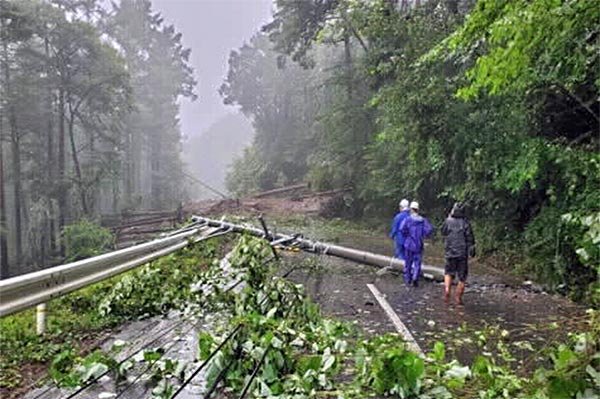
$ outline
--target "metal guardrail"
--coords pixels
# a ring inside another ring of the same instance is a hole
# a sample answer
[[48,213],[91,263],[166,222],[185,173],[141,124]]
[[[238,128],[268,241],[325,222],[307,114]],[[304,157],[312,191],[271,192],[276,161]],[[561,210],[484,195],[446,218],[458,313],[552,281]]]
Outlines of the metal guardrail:
[[3,280],[0,280],[0,318],[69,293],[86,286],[106,279],[174,252],[192,243],[211,238],[219,234],[223,229],[196,223],[196,224],[180,230],[166,237],[90,258]]
[[[201,216],[193,216],[193,224],[169,233],[166,237],[94,257],[0,281],[0,318],[69,293],[81,288],[117,275],[176,251],[192,243],[232,232],[268,238],[272,245],[281,244],[291,245],[308,252],[330,255],[379,267],[392,266],[401,270],[404,264],[401,260],[369,252],[306,239],[298,235],[271,234],[267,231],[251,227],[205,218]],[[433,277],[443,275],[443,269],[424,264],[422,269]]]

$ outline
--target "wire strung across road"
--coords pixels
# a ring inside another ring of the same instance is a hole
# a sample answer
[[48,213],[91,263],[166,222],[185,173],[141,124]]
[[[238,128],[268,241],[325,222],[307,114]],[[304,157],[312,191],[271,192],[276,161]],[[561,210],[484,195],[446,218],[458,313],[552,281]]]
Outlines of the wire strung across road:
[[[153,359],[153,361],[149,362],[143,370],[115,397],[115,399],[119,398],[139,381],[142,376],[147,372],[165,355],[176,345],[176,341],[172,341],[169,348],[162,348],[163,350],[157,358]],[[199,322],[197,322],[192,324],[182,335],[187,335],[191,331],[196,328]]]
[[[206,365],[227,342],[238,332],[241,327],[240,323],[224,340],[209,356],[192,374],[180,387],[173,395],[171,398],[174,398],[178,393],[182,391],[184,387],[190,383],[193,379]],[[147,366],[145,370],[141,373],[122,391],[117,395],[115,399],[117,399],[123,395],[125,391],[132,387],[144,374],[174,346],[174,342],[170,348],[165,350],[160,356]],[[231,287],[227,288],[229,289],[224,292],[228,291],[240,283],[243,280],[240,280]],[[263,264],[266,264],[272,261],[276,257],[273,257],[266,260]],[[196,323],[189,329],[183,334],[185,335],[198,324]],[[265,301],[267,298],[265,296]],[[264,303],[264,299],[262,302]]]
[[[241,328],[243,324],[239,323],[235,328],[208,357],[176,391],[171,398],[175,398],[196,376],[222,348]],[[269,350],[271,349],[271,345],[269,344],[255,368],[248,382],[244,388],[239,398],[239,399],[243,399],[247,393],[252,383],[265,360]],[[209,391],[204,396],[205,399],[209,399],[219,383],[225,376],[234,361],[240,359],[239,352],[219,374]],[[283,274],[283,278],[287,277],[291,273],[296,270],[296,266],[292,266],[287,272]],[[259,307],[263,305],[269,297],[265,296],[258,304]],[[284,319],[288,315],[292,308],[288,308],[285,313]],[[265,264],[276,258],[272,257],[263,263]]]
[[238,324],[235,329],[230,332],[226,337],[219,345],[194,371],[182,384],[174,394],[171,398],[175,398],[178,394],[182,392],[185,387],[190,384],[193,379],[197,376],[212,359],[224,346],[230,340],[241,330],[242,325]]
[[[249,379],[243,389],[238,399],[244,399],[258,373],[265,361],[268,353],[272,347],[270,342],[263,354],[258,362],[255,367]],[[284,319],[288,316],[292,308],[288,307],[285,312]],[[285,275],[289,275],[296,267],[292,267]]]
[[[139,352],[155,342],[174,329],[178,327],[183,325],[187,320],[182,320],[177,323],[169,328],[165,330],[158,336],[153,340],[143,345],[138,349],[134,351],[129,355],[118,363],[117,362],[117,367],[129,360]],[[76,391],[72,393],[64,399],[70,399],[72,398],[98,381],[110,372],[108,369],[107,371],[92,379],[80,387]],[[50,385],[40,393],[32,399],[39,399],[56,387],[52,385]],[[136,335],[133,341],[137,340],[154,328],[156,326],[153,326],[147,329],[144,329]]]
[[[238,333],[242,326],[242,324],[240,323],[231,331],[215,350],[212,351],[209,355],[194,371],[182,384],[173,395],[172,399],[182,392],[185,387],[190,384],[193,379],[197,376],[208,363],[222,348],[234,335]],[[240,280],[232,286],[227,289],[226,292],[232,289],[244,280]],[[263,262],[263,266],[275,259],[275,257],[272,257]],[[265,296],[258,305],[261,306],[268,298],[268,296]],[[211,389],[211,394],[214,389],[216,385],[220,380],[218,377],[214,385]],[[207,399],[210,396],[206,396]],[[226,368],[228,369],[230,365]]]
[[[172,397],[173,398],[183,390],[192,380],[206,365],[227,342],[240,330],[242,326],[240,323],[225,339],[192,374],[179,388]],[[189,320],[183,319],[162,332],[156,337],[117,363],[117,368],[132,358],[141,351],[146,349],[177,328],[181,326]],[[119,398],[129,389],[161,358],[174,346],[174,342],[170,348],[162,352],[159,357],[150,364],[131,382],[117,395],[115,399]],[[70,394],[64,399],[72,399],[80,393],[99,381],[103,377],[111,371],[110,369],[92,379]],[[229,229],[217,232],[209,237],[212,238],[224,234],[229,233]],[[51,386],[45,390],[33,399],[38,399],[54,388]],[[285,278],[295,270],[297,266],[294,266],[281,276]],[[278,258],[273,256],[262,263],[267,264]],[[195,327],[198,323],[194,323],[184,334],[185,335]],[[220,379],[217,380],[209,392],[212,393]],[[243,281],[241,279],[227,290],[228,291]],[[134,338],[137,339],[147,332],[143,331]],[[268,295],[259,304],[260,307],[268,298]],[[230,363],[226,369],[232,365]],[[188,228],[192,226],[185,226]]]
[[[126,357],[117,363],[117,367],[132,359],[136,355],[140,352],[146,349],[158,341],[165,336],[179,327],[180,327],[189,320],[183,319],[172,326],[162,332],[152,340],[146,343]],[[71,399],[73,398],[97,382],[103,377],[108,374],[111,370],[110,369],[92,379],[86,383],[78,389],[64,399]],[[142,332],[136,339],[142,335],[147,332]],[[37,396],[37,397],[33,399],[37,399],[41,396]]]
[[231,359],[228,363],[220,372],[217,376],[211,387],[206,393],[204,396],[204,399],[209,399],[216,390],[219,384],[224,378],[227,374],[229,370],[239,356],[239,352],[236,356]]
[[264,351],[264,352],[259,361],[255,367],[249,379],[243,389],[239,397],[239,399],[243,399],[246,395],[250,388],[259,371],[263,364],[266,359],[266,357],[272,346],[269,343],[269,345]]
[[203,181],[185,172],[182,172],[183,175],[188,178],[206,188],[212,192],[220,196],[224,199],[229,199],[230,197],[211,186]]
[[[119,362],[116,366],[120,366],[141,351],[147,348],[178,327],[182,326],[187,320],[183,319],[168,329],[164,331],[159,335],[136,351],[132,353],[124,359]],[[110,372],[110,369],[89,381],[67,397],[64,399],[71,399],[98,381]],[[214,238],[229,233],[230,229],[224,231],[220,230],[204,238],[205,239]],[[203,228],[202,223],[198,226],[194,227],[194,222],[180,230],[186,230],[194,228]],[[38,399],[48,392],[52,387],[49,388],[34,398],[34,399]],[[121,392],[117,397],[121,396]],[[137,338],[139,338],[140,334]]]
[[[171,398],[175,398],[185,388],[208,363],[237,332],[242,328],[242,324],[240,322],[233,331],[228,334],[227,336],[221,343],[207,358],[190,376],[178,389]],[[233,362],[233,359],[227,367],[223,369],[217,378],[210,391],[205,396],[206,399],[209,398],[219,381],[224,377],[225,373],[229,368]],[[269,297],[265,296],[258,304],[259,307],[263,305]],[[263,263],[265,264],[276,258],[272,257]],[[288,274],[296,268],[292,267],[286,274]]]

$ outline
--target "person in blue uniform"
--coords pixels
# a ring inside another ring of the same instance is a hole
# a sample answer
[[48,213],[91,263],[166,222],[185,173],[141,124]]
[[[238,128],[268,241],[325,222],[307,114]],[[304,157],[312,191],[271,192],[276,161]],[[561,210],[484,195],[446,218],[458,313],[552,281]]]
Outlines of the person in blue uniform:
[[422,257],[424,249],[424,239],[432,235],[433,231],[433,227],[428,220],[419,214],[419,202],[413,201],[410,205],[410,216],[403,221],[400,227],[400,231],[404,238],[404,254],[405,258],[404,273],[404,281],[408,285],[418,286],[418,282],[421,272]]
[[409,206],[409,201],[406,199],[402,199],[399,203],[399,211],[393,219],[389,236],[394,242],[395,246],[395,252],[394,256],[399,259],[404,260],[404,237],[400,231],[400,227],[403,221],[410,215]]

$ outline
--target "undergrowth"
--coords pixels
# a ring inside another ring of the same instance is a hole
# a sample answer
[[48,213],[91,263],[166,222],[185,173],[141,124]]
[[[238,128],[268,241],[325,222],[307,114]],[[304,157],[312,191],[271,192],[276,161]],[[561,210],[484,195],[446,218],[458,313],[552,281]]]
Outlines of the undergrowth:
[[[269,253],[260,241],[244,239],[237,245],[231,264],[247,273],[246,286],[231,304],[232,317],[229,324],[229,331],[241,323],[243,330],[211,364],[210,376],[214,377],[233,361],[225,376],[225,386],[238,393],[249,381],[254,372],[258,370],[252,384],[250,397],[277,399],[321,397],[358,398],[382,395],[403,398],[413,397],[439,399],[458,397],[550,399],[571,398],[594,398],[600,386],[600,326],[598,313],[593,311],[588,314],[589,327],[586,332],[571,335],[569,341],[551,348],[543,354],[549,358],[549,367],[538,367],[531,375],[519,376],[512,365],[514,358],[506,346],[497,354],[485,353],[476,357],[471,365],[462,365],[456,360],[447,358],[445,344],[437,342],[432,352],[422,357],[410,351],[399,336],[391,334],[367,340],[351,325],[322,317],[317,306],[305,297],[301,287],[280,278],[262,263]],[[219,343],[219,338],[205,337],[199,340],[206,346],[199,351],[205,354]],[[482,341],[486,339],[485,332],[481,332]]]
[[36,335],[35,322],[35,310],[31,309],[17,314],[0,319],[0,388],[13,390],[22,383],[24,367],[37,364],[45,364],[58,358],[71,359],[97,345],[103,332],[128,320],[139,319],[166,313],[179,308],[185,304],[190,293],[190,287],[197,279],[203,269],[218,255],[219,241],[215,239],[190,246],[134,270],[52,301],[47,304],[47,327],[45,335],[41,337]]
[[[400,398],[446,399],[454,398],[595,399],[600,386],[600,320],[597,311],[588,311],[588,328],[540,354],[548,359],[547,365],[527,375],[519,375],[512,365],[514,360],[509,348],[504,347],[494,354],[482,351],[471,364],[462,364],[448,356],[445,345],[439,341],[425,357],[411,352],[398,335],[390,334],[368,339],[352,324],[323,317],[318,306],[307,298],[302,287],[280,277],[282,264],[273,261],[270,249],[263,240],[242,237],[228,258],[232,270],[229,275],[214,261],[197,274],[197,259],[207,259],[214,255],[214,247],[195,247],[135,272],[131,280],[141,279],[139,284],[130,284],[125,277],[102,292],[104,300],[94,313],[114,321],[160,313],[191,303],[207,312],[220,312],[222,321],[213,331],[200,333],[198,337],[198,360],[193,364],[163,357],[158,349],[142,352],[136,361],[152,364],[151,379],[154,383],[153,398],[168,398],[200,362],[207,359],[229,333],[238,329],[237,333],[207,364],[208,387],[222,376],[221,387],[238,395],[250,383],[249,397],[272,399],[298,399],[324,397],[351,399],[386,396]],[[69,348],[60,347],[50,353],[41,354],[44,359],[52,359],[51,376],[61,386],[76,386],[110,369],[116,379],[126,378],[133,362],[119,363],[114,359],[118,351],[108,353],[95,352],[85,357],[79,357]],[[225,290],[227,279],[243,279],[239,290]],[[501,330],[490,329],[479,334],[483,343],[487,340],[486,334],[502,334]],[[174,272],[173,264],[178,264],[181,274]],[[166,295],[155,296],[158,290]],[[179,292],[167,292],[176,288]]]

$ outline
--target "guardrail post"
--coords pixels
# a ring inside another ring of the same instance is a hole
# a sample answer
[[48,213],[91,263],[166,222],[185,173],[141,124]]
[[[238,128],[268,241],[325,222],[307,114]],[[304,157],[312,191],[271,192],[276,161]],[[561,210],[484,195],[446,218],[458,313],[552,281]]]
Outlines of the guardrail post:
[[46,329],[46,314],[47,310],[45,302],[36,306],[36,331],[37,335],[42,335],[45,333]]

